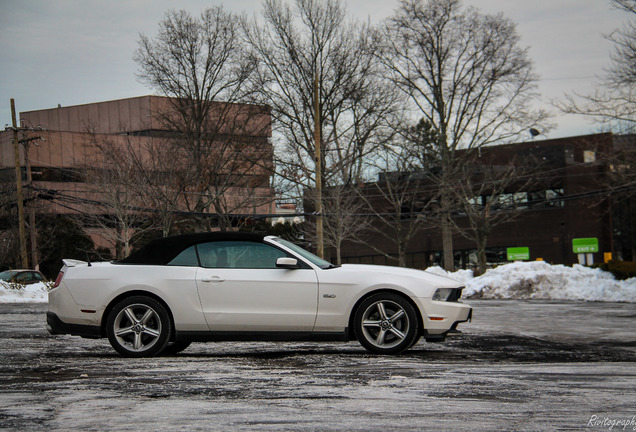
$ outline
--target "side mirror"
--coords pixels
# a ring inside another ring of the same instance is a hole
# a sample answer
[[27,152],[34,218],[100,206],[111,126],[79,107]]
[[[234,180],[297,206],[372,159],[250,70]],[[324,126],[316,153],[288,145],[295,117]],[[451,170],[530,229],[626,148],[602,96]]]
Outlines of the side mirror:
[[278,268],[289,269],[297,269],[300,267],[297,260],[294,258],[284,257],[282,257],[277,259],[276,263],[276,267]]

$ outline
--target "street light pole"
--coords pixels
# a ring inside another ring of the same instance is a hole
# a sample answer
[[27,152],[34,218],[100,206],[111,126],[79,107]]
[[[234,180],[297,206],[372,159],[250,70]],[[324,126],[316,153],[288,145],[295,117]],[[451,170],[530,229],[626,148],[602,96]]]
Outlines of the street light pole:
[[21,266],[25,269],[28,268],[28,261],[26,239],[26,233],[24,215],[24,209],[22,183],[22,177],[19,151],[18,130],[16,117],[15,102],[12,97],[10,101],[11,106],[14,154],[16,174],[18,218],[19,231],[20,253]]

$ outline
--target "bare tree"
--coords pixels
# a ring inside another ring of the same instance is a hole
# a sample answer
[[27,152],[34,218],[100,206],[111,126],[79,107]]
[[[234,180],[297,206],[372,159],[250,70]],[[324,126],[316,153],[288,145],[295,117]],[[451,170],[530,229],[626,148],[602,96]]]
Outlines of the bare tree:
[[614,245],[621,243],[625,252],[618,252],[618,257],[636,257],[636,233],[634,229],[634,198],[636,194],[636,146],[635,142],[636,122],[636,0],[612,0],[612,6],[629,14],[630,19],[626,25],[606,37],[615,44],[611,57],[611,62],[604,76],[600,78],[595,93],[586,95],[573,94],[566,96],[565,100],[554,104],[564,112],[586,116],[598,122],[602,129],[624,136],[613,136],[613,145],[598,152],[599,162],[603,162],[607,168],[607,182],[603,185],[608,191],[616,234]]
[[451,186],[454,173],[463,163],[459,154],[467,155],[474,149],[493,143],[514,139],[532,127],[546,129],[541,123],[547,118],[546,113],[531,110],[532,100],[536,95],[536,78],[526,50],[519,47],[519,37],[512,22],[501,15],[485,15],[472,8],[462,9],[460,0],[403,0],[394,16],[387,21],[383,30],[377,36],[377,41],[383,48],[378,57],[394,83],[409,98],[416,113],[430,123],[438,135],[435,151],[439,156],[440,172],[435,176],[441,192],[441,222],[445,269],[453,269],[452,225],[450,212],[453,207]]
[[476,160],[463,166],[460,175],[454,183],[453,192],[461,206],[459,210],[467,222],[467,226],[459,226],[456,221],[462,217],[454,218],[454,228],[462,235],[475,243],[480,275],[486,271],[487,261],[486,252],[489,236],[496,227],[502,224],[511,222],[520,216],[528,207],[528,191],[530,186],[536,183],[536,178],[534,174],[540,166],[532,157],[522,161],[512,157],[505,165],[482,160]]
[[[615,43],[615,51],[612,57],[612,65],[610,69],[610,75],[616,84],[627,84],[633,86],[636,81],[636,23],[631,21],[622,29],[618,30],[608,38]],[[622,10],[631,14],[636,14],[636,0],[613,0],[613,4],[617,9]],[[632,19],[636,17],[631,15]]]
[[636,134],[626,134],[624,135],[612,135],[608,146],[600,146],[596,150],[596,163],[601,164],[605,167],[605,176],[600,177],[599,187],[606,192],[599,196],[599,204],[605,206],[611,217],[614,236],[612,245],[615,259],[636,261],[636,199]]
[[600,80],[598,88],[594,94],[584,95],[567,95],[565,101],[554,103],[562,112],[587,116],[599,122],[609,129],[617,132],[628,133],[636,133],[636,21],[634,16],[636,12],[636,0],[613,0],[612,2],[615,7],[630,13],[632,20],[622,27],[606,37],[614,43],[614,51],[611,56],[611,63],[605,76]]
[[[324,242],[325,246],[334,248],[336,255],[336,265],[342,265],[342,245],[347,240],[354,241],[359,233],[366,231],[371,227],[366,202],[361,198],[358,189],[363,185],[334,185],[323,191],[322,202],[325,211],[323,215]],[[315,209],[315,189],[305,191],[305,203]],[[311,242],[315,241],[314,230],[308,229],[305,234],[305,238]],[[315,228],[311,216],[307,221],[308,227]]]
[[[369,27],[350,20],[340,0],[295,0],[293,8],[279,0],[264,0],[263,22],[244,22],[245,36],[255,58],[259,59],[260,66],[252,78],[252,89],[256,101],[271,106],[276,140],[276,171],[288,184],[285,190],[297,200],[306,189],[315,186],[316,176],[321,176],[325,189],[357,184],[366,174],[363,161],[394,133],[388,125],[400,108],[397,93],[378,78],[377,64],[371,54],[376,48],[371,42]],[[314,133],[313,86],[316,79],[319,84],[319,97],[320,125],[322,133],[322,172],[316,173]],[[324,207],[324,214],[341,214],[341,210]],[[326,200],[324,206],[338,203]]]
[[0,184],[0,217],[3,222],[3,228],[0,232],[0,268],[4,269],[17,268],[21,265],[19,247],[19,235],[17,223],[18,220],[16,204],[17,198],[15,180],[15,175],[13,175],[13,182],[7,178],[3,178]]
[[426,169],[422,164],[426,159],[431,140],[436,139],[430,128],[412,128],[410,133],[419,135],[419,139],[402,139],[394,146],[385,146],[383,152],[379,153],[374,162],[379,177],[377,181],[369,183],[359,191],[360,197],[366,204],[366,210],[372,218],[368,232],[375,237],[383,239],[386,243],[394,245],[395,253],[376,246],[374,240],[367,243],[372,249],[390,259],[396,261],[399,266],[406,266],[407,251],[416,237],[424,227],[424,222],[437,214],[439,190],[426,176]]
[[120,259],[129,255],[131,251],[130,241],[136,229],[142,225],[148,218],[147,214],[142,212],[140,206],[142,202],[139,188],[140,172],[138,161],[142,158],[128,136],[111,136],[89,132],[89,145],[99,151],[90,153],[94,155],[84,168],[85,182],[93,188],[91,199],[84,200],[88,205],[88,210],[80,215],[84,224],[99,228],[99,235],[108,241],[116,251],[116,258]]
[[243,100],[245,83],[256,65],[242,47],[238,17],[218,7],[203,10],[200,17],[196,18],[184,11],[169,11],[161,23],[158,34],[152,39],[142,35],[134,58],[140,68],[139,79],[171,99],[166,99],[166,106],[152,114],[158,117],[167,137],[178,150],[174,154],[173,162],[182,174],[182,184],[185,189],[183,202],[188,211],[198,214],[199,228],[211,229],[209,214],[216,215],[221,230],[230,226],[233,212],[251,210],[269,199],[269,167],[265,161],[271,160],[271,147],[267,140],[269,133],[269,113],[266,108],[235,103]]

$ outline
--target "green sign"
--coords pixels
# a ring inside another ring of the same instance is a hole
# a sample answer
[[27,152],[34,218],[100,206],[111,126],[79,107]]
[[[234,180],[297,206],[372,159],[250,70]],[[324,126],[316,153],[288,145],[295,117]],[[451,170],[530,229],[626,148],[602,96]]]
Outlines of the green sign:
[[507,261],[529,260],[530,258],[529,247],[515,247],[513,248],[507,248]]
[[595,253],[599,251],[598,240],[597,238],[580,238],[572,240],[573,252],[577,254],[584,253]]

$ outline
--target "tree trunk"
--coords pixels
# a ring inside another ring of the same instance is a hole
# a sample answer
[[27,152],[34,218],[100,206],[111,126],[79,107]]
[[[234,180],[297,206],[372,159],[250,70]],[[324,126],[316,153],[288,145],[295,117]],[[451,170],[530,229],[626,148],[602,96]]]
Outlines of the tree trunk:
[[[443,257],[444,270],[451,272],[455,271],[453,244],[453,235],[450,211],[451,201],[448,190],[444,189],[442,192],[441,201],[441,207],[442,213],[441,218]],[[446,182],[444,181],[444,187],[446,187]]]
[[452,232],[450,219],[450,215],[446,212],[442,216],[442,235],[443,255],[444,269],[450,272],[455,271],[453,244]]
[[479,275],[485,274],[487,263],[486,250],[487,238],[484,236],[480,236],[477,241],[478,253],[478,257]]
[[404,250],[400,250],[399,254],[398,263],[399,267],[406,267],[406,254]]
[[406,267],[406,244],[409,242],[402,241],[402,235],[401,230],[398,230],[398,234],[400,239],[398,242],[398,266],[401,267]]

